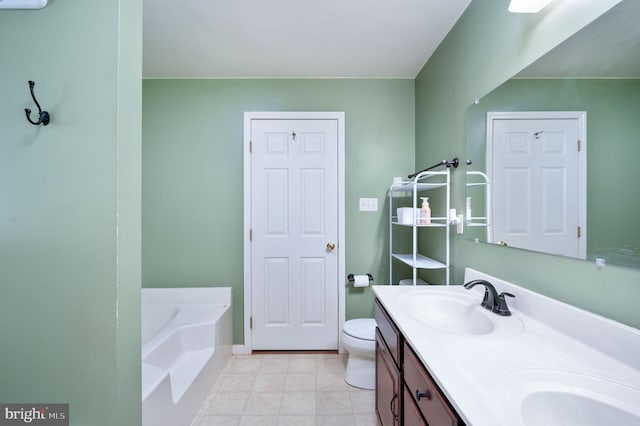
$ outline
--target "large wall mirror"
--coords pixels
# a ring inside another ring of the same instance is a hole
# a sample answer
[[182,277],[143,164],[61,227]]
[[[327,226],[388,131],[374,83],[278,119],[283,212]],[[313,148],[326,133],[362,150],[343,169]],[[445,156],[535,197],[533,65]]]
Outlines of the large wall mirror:
[[467,182],[466,235],[473,240],[595,261],[602,258],[606,264],[640,268],[640,24],[640,0],[625,0],[468,108],[466,112],[467,134]]

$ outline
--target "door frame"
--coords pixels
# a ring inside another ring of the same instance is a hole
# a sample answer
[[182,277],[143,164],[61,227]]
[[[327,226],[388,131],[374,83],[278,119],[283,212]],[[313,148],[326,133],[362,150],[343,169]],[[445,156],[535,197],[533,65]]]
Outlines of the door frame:
[[[587,174],[586,170],[587,166],[586,156],[587,152],[587,111],[510,111],[498,112],[488,111],[486,118],[486,149],[485,153],[486,167],[486,171],[490,182],[493,182],[493,120],[518,120],[573,119],[578,120],[578,139],[581,143],[580,150],[582,154],[578,156],[578,220],[581,227],[582,236],[578,242],[580,259],[586,259],[587,221]],[[493,229],[490,238],[493,241]]]
[[243,148],[244,152],[243,183],[244,200],[243,205],[243,228],[244,310],[244,345],[233,345],[233,354],[250,354],[252,350],[252,332],[250,324],[252,302],[251,248],[250,237],[252,202],[251,155],[250,148],[251,124],[252,120],[336,120],[338,127],[338,156],[337,160],[338,182],[337,194],[338,200],[338,239],[337,243],[338,259],[338,333],[339,353],[343,352],[342,342],[339,335],[345,320],[345,289],[346,285],[345,260],[345,123],[345,112],[293,112],[273,111],[267,112],[253,111],[244,113],[244,127]]

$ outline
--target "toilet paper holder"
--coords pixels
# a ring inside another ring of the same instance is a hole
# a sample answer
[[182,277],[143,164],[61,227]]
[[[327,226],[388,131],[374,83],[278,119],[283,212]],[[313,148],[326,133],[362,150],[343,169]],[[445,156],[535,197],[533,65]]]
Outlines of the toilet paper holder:
[[[355,275],[351,273],[347,275],[347,278],[349,282],[353,282],[355,280],[354,276]],[[366,274],[368,277],[369,281],[373,281],[374,279],[372,275],[373,274],[368,273]]]

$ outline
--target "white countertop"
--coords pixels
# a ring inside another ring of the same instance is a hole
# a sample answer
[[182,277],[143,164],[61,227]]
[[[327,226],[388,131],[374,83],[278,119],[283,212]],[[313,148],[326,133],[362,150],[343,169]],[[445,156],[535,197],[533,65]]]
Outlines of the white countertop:
[[[483,275],[501,291],[510,291],[516,294],[516,300],[508,299],[513,316],[506,319],[523,322],[522,331],[501,336],[483,335],[457,335],[431,327],[415,319],[400,301],[412,296],[401,296],[418,291],[445,291],[465,296],[476,295],[478,304],[482,301],[483,289],[480,285],[469,291],[461,286],[373,286],[374,293],[378,298],[465,423],[476,426],[513,426],[529,424],[524,421],[520,409],[523,398],[529,393],[536,390],[569,391],[599,400],[614,397],[616,406],[640,416],[640,331],[512,285]],[[571,331],[582,330],[574,336]]]

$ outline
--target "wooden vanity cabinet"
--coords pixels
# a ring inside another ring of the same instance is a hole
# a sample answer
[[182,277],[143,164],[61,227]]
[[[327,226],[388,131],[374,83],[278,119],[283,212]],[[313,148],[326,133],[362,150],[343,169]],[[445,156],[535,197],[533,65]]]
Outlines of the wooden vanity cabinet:
[[401,355],[402,347],[401,334],[378,301],[376,299],[375,310],[375,317],[377,325],[376,334],[376,355],[375,359],[376,367],[375,380],[376,384],[375,407],[378,420],[382,426],[403,426],[402,417],[402,378],[400,368],[402,364]]
[[375,309],[375,317],[377,325],[376,334],[376,413],[381,426],[463,426],[464,424],[432,378],[416,354],[406,341],[396,326],[378,300],[376,300]]
[[[449,403],[446,397],[442,393],[410,346],[404,341],[403,353],[404,357],[403,371],[404,385],[408,391],[409,397],[427,422],[422,424],[432,426],[457,426],[465,424],[459,418]],[[407,407],[409,404],[406,398],[404,403]]]
[[405,384],[403,387],[404,390],[403,395],[403,412],[402,414],[404,425],[411,426],[428,426],[422,415],[420,410],[415,403],[412,397],[411,391],[410,391]]
[[401,403],[402,397],[401,392],[402,388],[401,375],[382,338],[379,330],[376,330],[376,394],[375,403],[376,411],[380,424],[384,426],[399,426],[403,424],[401,420]]

